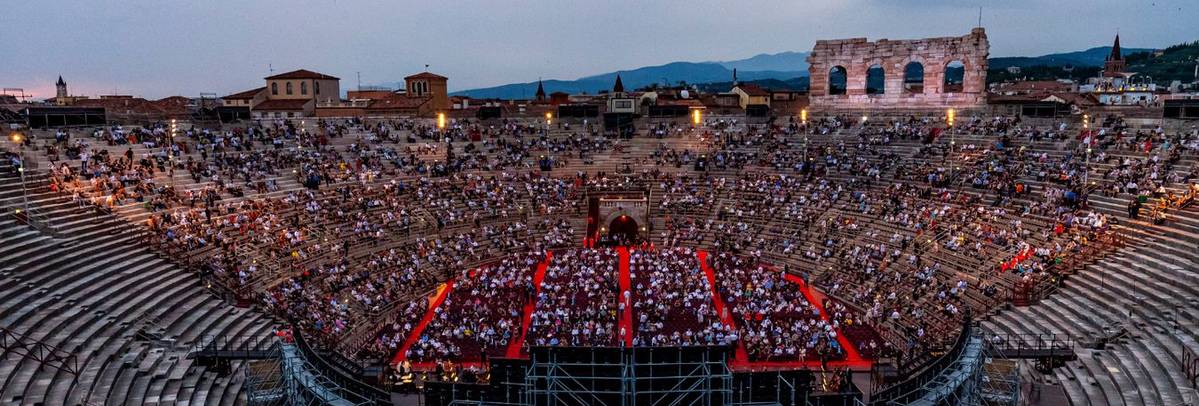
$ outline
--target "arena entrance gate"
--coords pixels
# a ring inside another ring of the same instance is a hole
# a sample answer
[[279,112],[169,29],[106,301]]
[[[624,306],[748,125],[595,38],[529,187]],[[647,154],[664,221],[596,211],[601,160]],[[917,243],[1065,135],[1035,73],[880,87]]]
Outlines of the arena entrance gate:
[[648,239],[651,229],[649,219],[649,202],[648,193],[639,190],[635,191],[604,192],[591,195],[588,199],[588,210],[587,228],[588,244],[598,243],[607,245],[628,244],[636,244]]
[[638,240],[638,222],[628,215],[620,215],[611,221],[608,227],[608,234],[610,239],[618,243],[625,242],[624,244],[630,244]]

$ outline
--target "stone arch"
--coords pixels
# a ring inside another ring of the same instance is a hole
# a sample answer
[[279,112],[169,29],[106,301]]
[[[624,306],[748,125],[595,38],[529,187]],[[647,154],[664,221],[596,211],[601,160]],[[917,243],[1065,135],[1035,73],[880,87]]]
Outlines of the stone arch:
[[843,95],[847,93],[848,85],[848,71],[844,66],[838,65],[833,65],[828,72],[828,95]]
[[620,215],[611,220],[608,224],[608,235],[619,241],[624,241],[633,242],[637,241],[640,234],[640,226],[634,217],[626,215]]
[[886,93],[886,70],[880,63],[876,63],[869,66],[866,71],[865,78],[865,93],[868,95],[882,94]]
[[[986,99],[986,74],[989,45],[984,28],[974,28],[967,35],[903,40],[851,38],[817,41],[808,57],[810,82],[810,108],[815,111],[872,108],[901,111],[924,110],[942,110],[946,108],[971,109],[984,107]],[[829,73],[832,66],[844,66],[849,77],[845,95],[829,91]],[[959,81],[957,72],[949,72],[950,92],[944,92],[947,62],[960,60],[965,66],[960,92],[955,91]],[[868,70],[876,64],[882,65],[885,77],[884,92],[875,93],[876,81],[867,82]],[[910,77],[905,88],[905,66],[912,62],[917,62],[924,71],[914,77]]]
[[966,63],[963,58],[957,57],[953,57],[943,66],[942,73],[943,78],[942,83],[942,93],[959,93],[964,91],[965,83]]
[[915,93],[917,94],[924,93],[925,77],[927,73],[924,64],[918,61],[910,61],[902,67],[903,87],[906,93]]

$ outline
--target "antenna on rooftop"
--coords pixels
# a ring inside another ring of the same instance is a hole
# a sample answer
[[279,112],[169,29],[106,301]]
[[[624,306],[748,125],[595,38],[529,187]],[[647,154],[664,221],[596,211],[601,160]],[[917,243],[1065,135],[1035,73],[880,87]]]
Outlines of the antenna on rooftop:
[[360,91],[362,90],[361,85],[361,78],[360,71],[358,71],[357,73],[356,71],[357,79],[357,90]]
[[982,27],[982,22],[981,24],[982,18],[982,6],[980,6],[979,9],[978,19],[978,23],[977,27]]
[[268,63],[268,70],[272,75],[273,73],[273,64],[269,63]]

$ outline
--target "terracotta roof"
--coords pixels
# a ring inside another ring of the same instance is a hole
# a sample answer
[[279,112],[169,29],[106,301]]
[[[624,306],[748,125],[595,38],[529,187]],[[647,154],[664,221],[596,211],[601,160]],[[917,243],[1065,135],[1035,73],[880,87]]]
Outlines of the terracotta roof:
[[428,72],[423,72],[405,77],[405,80],[414,79],[429,79],[448,80],[446,77]]
[[261,87],[221,97],[221,99],[235,100],[252,99],[256,96],[263,91],[265,91],[266,86]]
[[74,105],[78,107],[97,107],[106,109],[109,115],[118,117],[129,116],[137,116],[153,118],[181,117],[190,114],[189,105],[191,100],[180,96],[174,96],[154,101],[147,100],[143,98],[127,97],[95,99],[84,99],[76,100]]
[[311,101],[310,99],[278,99],[274,100],[266,100],[253,107],[254,110],[285,111],[299,111],[304,110],[305,105]]
[[1018,92],[1055,91],[1068,91],[1072,89],[1073,85],[1069,83],[1065,83],[1054,80],[1043,80],[1041,81],[1022,81],[1011,83],[1010,85],[1002,87],[999,90],[1003,91]]
[[271,76],[266,77],[267,80],[284,79],[316,79],[339,80],[339,78],[324,74],[302,69],[293,71]]
[[367,108],[369,110],[388,110],[397,109],[402,110],[419,108],[422,105],[432,100],[432,97],[409,97],[405,95],[393,93],[389,96],[374,100]]
[[750,96],[769,96],[769,93],[760,87],[756,85],[752,84],[741,84],[737,86],[737,87]]

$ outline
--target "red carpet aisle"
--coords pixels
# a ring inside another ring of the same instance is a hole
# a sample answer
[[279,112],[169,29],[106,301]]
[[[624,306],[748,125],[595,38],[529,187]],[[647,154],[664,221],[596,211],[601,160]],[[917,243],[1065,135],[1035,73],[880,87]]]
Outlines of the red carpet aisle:
[[[707,262],[708,255],[707,251],[701,250],[697,252],[697,259],[703,272],[705,273],[710,286],[714,306],[719,315],[724,325],[730,327],[735,327],[731,313],[725,311],[726,305],[719,293],[716,283],[715,274]],[[748,353],[740,341],[735,344],[735,351],[733,360],[731,364],[734,368],[749,364]]]
[[[838,329],[838,342],[846,353],[846,360],[832,363],[833,366],[847,366],[854,369],[861,368],[871,368],[872,362],[868,360],[864,360],[860,355],[856,347],[851,344],[840,329]],[[807,300],[815,306],[824,320],[829,321],[829,316],[822,304],[823,297],[818,297],[820,294],[811,289],[798,275],[788,274],[784,278],[800,286],[801,291]]]
[[450,292],[453,288],[454,280],[450,279],[433,295],[428,309],[425,314],[407,338],[396,355],[393,360],[393,364],[398,364],[405,360],[407,351],[418,341],[426,327],[432,320],[435,315],[435,310],[443,303]]
[[620,316],[619,321],[619,329],[624,332],[621,338],[626,346],[632,346],[634,334],[632,327],[632,307],[629,301],[630,296],[625,295],[627,291],[631,295],[630,256],[628,247],[618,247],[619,257],[619,267],[620,273],[619,282],[621,291],[619,295],[618,300],[625,303],[625,307]]
[[[736,371],[782,369],[807,368],[820,369],[820,361],[750,361],[747,352],[739,340],[736,345],[733,359],[730,363],[730,367]],[[846,350],[846,360],[829,362],[829,367],[847,367],[857,370],[869,369],[872,365],[871,361],[862,359],[859,353],[848,341],[840,331],[838,331],[838,343]],[[727,325],[733,325],[734,321],[731,315],[724,312],[726,305],[720,296],[715,283],[715,274],[706,261],[709,255],[707,251],[698,251],[697,255],[701,268],[707,276],[713,290],[713,299],[715,308],[722,316],[722,321]],[[829,321],[828,315],[818,299],[815,292],[797,276],[788,274],[785,279],[796,284],[808,301],[817,307],[823,320]]]
[[538,264],[534,277],[533,283],[535,289],[533,298],[526,303],[523,309],[523,315],[520,335],[518,339],[510,343],[505,355],[509,358],[517,358],[524,355],[523,346],[531,322],[531,318],[535,310],[537,294],[541,292],[541,286],[552,259],[552,252],[547,252],[545,260]]

